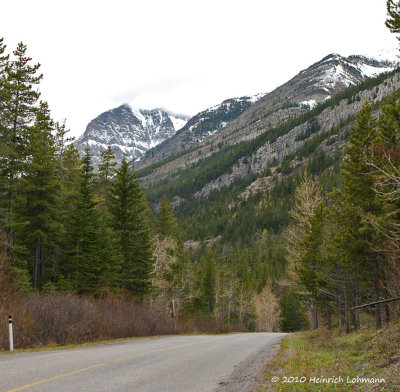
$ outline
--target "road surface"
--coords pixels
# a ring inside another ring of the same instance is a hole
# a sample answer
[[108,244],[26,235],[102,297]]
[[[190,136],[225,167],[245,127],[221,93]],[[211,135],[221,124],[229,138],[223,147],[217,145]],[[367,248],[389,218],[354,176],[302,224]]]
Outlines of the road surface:
[[255,378],[262,371],[265,358],[279,347],[279,343],[284,334],[272,333],[242,333],[240,334],[180,336],[172,336],[140,339],[119,343],[82,347],[76,349],[19,353],[7,355],[0,355],[0,392],[30,391],[37,392],[175,392],[245,391],[254,386]]

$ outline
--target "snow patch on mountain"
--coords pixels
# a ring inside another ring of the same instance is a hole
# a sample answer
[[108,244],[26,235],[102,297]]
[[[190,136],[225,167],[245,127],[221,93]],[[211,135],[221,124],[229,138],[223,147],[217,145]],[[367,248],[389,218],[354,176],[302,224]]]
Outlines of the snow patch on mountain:
[[311,109],[313,109],[316,105],[317,103],[315,99],[310,99],[312,100],[307,100],[300,102],[300,105],[303,106],[307,107]]
[[174,126],[174,129],[177,131],[184,127],[186,124],[188,120],[187,118],[175,117],[173,115],[171,116],[170,117],[172,122]]

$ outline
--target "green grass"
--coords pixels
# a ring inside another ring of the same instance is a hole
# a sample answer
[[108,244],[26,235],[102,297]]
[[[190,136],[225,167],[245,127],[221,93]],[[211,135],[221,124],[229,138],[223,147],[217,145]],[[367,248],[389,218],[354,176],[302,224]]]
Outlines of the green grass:
[[[264,392],[309,391],[313,392],[326,391],[338,391],[342,392],[353,391],[400,391],[400,322],[390,324],[390,325],[378,331],[367,330],[346,335],[340,335],[338,331],[329,331],[322,329],[300,333],[292,334],[284,339],[280,351],[272,362],[268,364],[265,379],[265,384],[258,392]],[[384,382],[374,382],[372,379],[384,379]],[[360,381],[357,377],[370,380]]]

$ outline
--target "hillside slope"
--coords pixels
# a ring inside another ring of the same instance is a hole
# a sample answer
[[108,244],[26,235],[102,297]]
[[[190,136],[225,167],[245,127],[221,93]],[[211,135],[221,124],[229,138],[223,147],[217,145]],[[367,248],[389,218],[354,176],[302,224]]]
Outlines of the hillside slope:
[[[400,89],[400,74],[398,70],[388,74],[382,74],[375,78],[367,79],[359,85],[351,86],[329,99],[322,102],[312,109],[294,108],[299,110],[296,116],[288,117],[268,128],[264,127],[262,121],[243,125],[242,130],[253,136],[239,142],[227,144],[235,136],[237,132],[221,136],[217,145],[215,139],[202,144],[200,149],[190,152],[160,166],[150,166],[138,172],[151,204],[156,205],[164,194],[173,202],[185,239],[202,240],[222,236],[223,241],[235,242],[243,238],[243,225],[246,224],[246,235],[250,236],[267,229],[278,233],[290,220],[288,212],[291,207],[291,197],[298,179],[298,168],[306,167],[311,174],[325,177],[320,180],[326,184],[326,191],[336,184],[339,179],[337,166],[343,146],[354,123],[356,114],[367,99],[377,108],[378,104],[395,89]],[[282,110],[287,112],[291,108]]]

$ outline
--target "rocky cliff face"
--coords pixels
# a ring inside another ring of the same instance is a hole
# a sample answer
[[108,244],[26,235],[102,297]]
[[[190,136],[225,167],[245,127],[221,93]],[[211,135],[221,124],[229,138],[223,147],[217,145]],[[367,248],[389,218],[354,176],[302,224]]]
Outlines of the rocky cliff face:
[[147,110],[133,110],[125,104],[101,114],[89,123],[84,133],[75,143],[81,153],[85,148],[87,144],[90,148],[93,161],[95,166],[99,165],[101,152],[105,150],[110,145],[116,156],[116,160],[120,162],[124,156],[129,162],[138,157],[151,148],[161,143],[175,134],[177,130],[186,124],[187,118],[180,116],[174,116],[161,109]]

